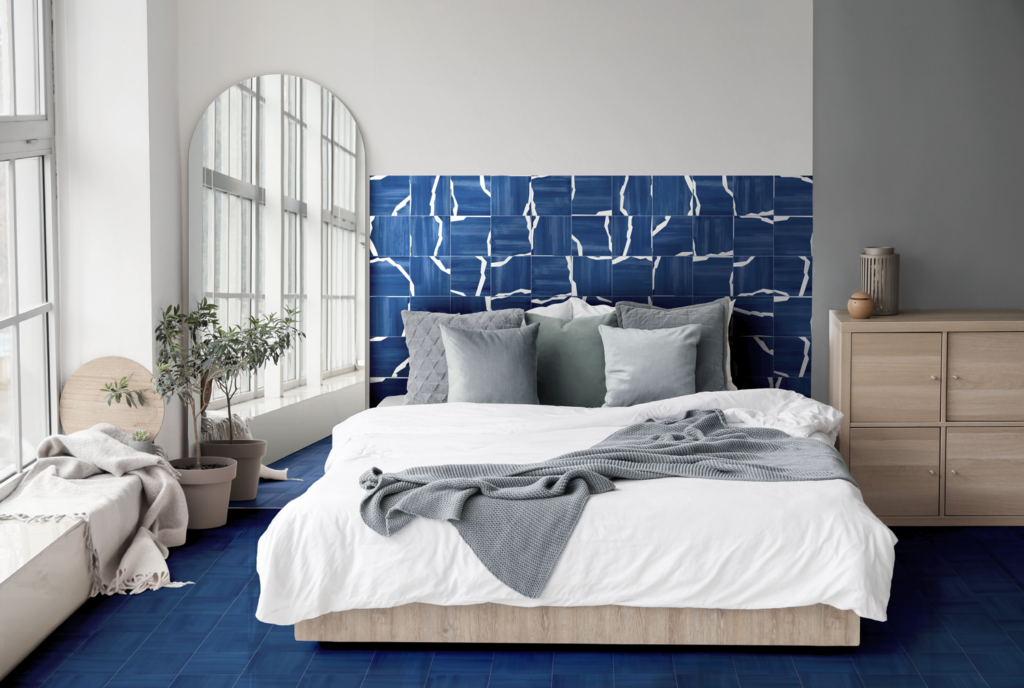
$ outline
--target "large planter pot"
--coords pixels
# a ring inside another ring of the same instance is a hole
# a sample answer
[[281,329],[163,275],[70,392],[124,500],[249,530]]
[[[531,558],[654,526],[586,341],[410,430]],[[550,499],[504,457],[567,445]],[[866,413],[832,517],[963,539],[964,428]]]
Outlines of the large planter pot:
[[202,453],[234,459],[237,463],[237,474],[232,483],[230,501],[246,501],[256,499],[260,469],[267,445],[265,440],[245,439],[243,440],[215,440],[201,443]]
[[196,461],[195,457],[177,459],[170,462],[181,474],[180,482],[185,495],[188,511],[188,529],[207,529],[220,527],[226,524],[231,490],[231,482],[236,475],[237,465],[234,459],[217,456],[203,456],[202,462],[207,465],[219,465],[223,467],[195,470]]

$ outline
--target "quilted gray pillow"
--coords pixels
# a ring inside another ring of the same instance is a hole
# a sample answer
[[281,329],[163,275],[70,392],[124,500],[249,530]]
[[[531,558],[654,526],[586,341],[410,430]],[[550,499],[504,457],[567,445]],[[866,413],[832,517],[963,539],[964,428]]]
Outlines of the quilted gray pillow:
[[407,390],[406,404],[446,403],[448,394],[448,368],[440,326],[444,325],[469,330],[493,330],[519,328],[524,321],[524,311],[519,308],[460,315],[414,311],[402,311],[406,342],[410,355],[410,371]]
[[702,329],[697,348],[696,373],[696,392],[727,390],[728,344],[728,332],[730,299],[726,297],[709,303],[672,309],[663,309],[645,304],[629,302],[620,302],[615,305],[620,327],[636,329],[661,329],[679,327],[691,324],[702,324]]

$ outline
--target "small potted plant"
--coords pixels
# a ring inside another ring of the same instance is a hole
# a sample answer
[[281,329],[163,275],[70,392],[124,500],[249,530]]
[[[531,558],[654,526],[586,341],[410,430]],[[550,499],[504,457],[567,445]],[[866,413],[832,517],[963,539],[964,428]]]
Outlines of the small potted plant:
[[203,455],[200,440],[200,406],[204,379],[217,379],[221,373],[214,352],[213,332],[218,326],[216,306],[203,299],[193,312],[183,313],[179,306],[169,307],[161,313],[161,320],[155,332],[158,347],[157,374],[154,381],[154,390],[165,402],[178,398],[189,411],[197,440],[195,457],[177,459],[169,462],[182,473],[180,481],[185,494],[189,517],[188,528],[193,529],[206,529],[220,527],[226,524],[232,479],[236,476],[237,466],[235,460],[225,457]]
[[133,431],[130,437],[131,439],[130,446],[136,450],[143,453],[154,454],[155,450],[152,440],[151,434],[148,430],[139,428]]
[[[296,339],[305,335],[295,327],[297,310],[287,309],[283,319],[272,314],[261,317],[250,316],[247,327],[214,328],[209,347],[216,362],[217,377],[211,376],[207,384],[216,385],[226,399],[229,435],[228,440],[211,440],[202,443],[202,452],[232,458],[237,461],[238,471],[231,488],[231,501],[246,501],[256,499],[260,469],[267,445],[264,439],[235,439],[231,404],[244,378],[253,374],[271,361],[275,363],[292,347]],[[208,399],[210,395],[207,389],[203,399]]]

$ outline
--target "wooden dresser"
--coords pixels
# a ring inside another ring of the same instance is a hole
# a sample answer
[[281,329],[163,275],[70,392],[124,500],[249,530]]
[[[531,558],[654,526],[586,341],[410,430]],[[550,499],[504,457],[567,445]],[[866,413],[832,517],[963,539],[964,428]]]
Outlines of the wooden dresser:
[[1024,310],[986,310],[952,311],[905,311],[897,315],[856,320],[845,311],[830,311],[830,403],[844,413],[838,446],[869,507],[888,525],[1024,525]]

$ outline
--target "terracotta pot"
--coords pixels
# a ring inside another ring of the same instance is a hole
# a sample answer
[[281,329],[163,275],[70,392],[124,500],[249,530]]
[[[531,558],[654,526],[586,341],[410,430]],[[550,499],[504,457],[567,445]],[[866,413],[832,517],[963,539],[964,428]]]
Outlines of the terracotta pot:
[[858,319],[866,319],[871,317],[875,309],[874,303],[869,293],[863,292],[858,292],[853,294],[848,302],[848,311],[851,317]]
[[230,501],[247,501],[256,499],[261,464],[266,452],[267,443],[263,440],[245,439],[243,440],[215,440],[201,443],[202,455],[206,455],[226,457],[233,459],[237,462],[237,474],[232,483]]
[[197,464],[194,457],[177,459],[170,462],[181,474],[180,483],[184,491],[189,515],[188,529],[207,529],[220,527],[226,524],[232,481],[236,475],[237,465],[232,458],[213,456],[202,456],[202,463],[209,465],[220,465],[224,467],[199,470],[192,468]]

